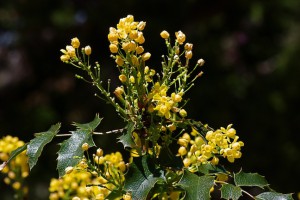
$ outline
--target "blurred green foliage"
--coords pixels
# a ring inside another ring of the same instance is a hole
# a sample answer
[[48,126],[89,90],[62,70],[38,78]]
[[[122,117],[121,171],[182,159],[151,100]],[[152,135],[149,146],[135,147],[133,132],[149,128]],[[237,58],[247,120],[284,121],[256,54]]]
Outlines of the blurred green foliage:
[[[60,54],[59,50],[69,43],[71,38],[77,36],[82,43],[91,45],[93,49],[92,57],[100,62],[104,79],[112,78],[112,89],[119,85],[116,75],[117,70],[109,56],[107,35],[109,27],[114,26],[120,18],[132,14],[138,20],[148,22],[144,33],[146,38],[145,49],[153,54],[150,63],[159,70],[161,56],[165,51],[160,47],[165,43],[158,34],[165,29],[171,33],[180,30],[187,34],[187,41],[194,43],[194,62],[199,58],[205,58],[204,75],[190,93],[191,101],[187,109],[190,116],[216,127],[223,126],[232,122],[245,144],[243,159],[231,167],[237,170],[242,166],[245,171],[257,172],[264,175],[275,190],[285,193],[296,192],[300,190],[298,182],[299,178],[300,154],[298,126],[300,121],[300,115],[296,105],[300,102],[300,86],[298,56],[300,52],[300,1],[294,0],[254,1],[200,1],[194,0],[178,1],[164,0],[143,1],[133,0],[124,1],[74,0],[43,0],[1,0],[0,5],[0,137],[9,134],[17,136],[21,139],[27,141],[33,137],[33,133],[46,130],[51,125],[61,121],[63,132],[74,128],[69,125],[74,121],[83,123],[89,121],[98,113],[104,118],[101,131],[122,128],[124,124],[117,118],[112,109],[93,96],[95,90],[89,85],[74,78],[75,69],[66,67],[59,59]],[[43,156],[28,181],[32,186],[30,193],[32,199],[47,199],[48,194],[47,190],[50,178],[57,176],[55,169],[56,159],[55,150],[59,147],[52,145]],[[98,137],[98,144],[112,152],[112,136]],[[2,193],[3,183],[0,183]],[[115,146],[120,149],[120,145]]]

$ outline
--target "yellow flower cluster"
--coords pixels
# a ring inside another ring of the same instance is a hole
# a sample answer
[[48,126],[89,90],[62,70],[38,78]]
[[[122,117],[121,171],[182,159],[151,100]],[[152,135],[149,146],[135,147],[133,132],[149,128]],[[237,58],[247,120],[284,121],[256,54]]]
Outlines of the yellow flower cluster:
[[84,158],[80,161],[78,165],[74,167],[67,167],[65,171],[67,173],[59,179],[52,178],[51,180],[49,189],[50,193],[49,199],[52,200],[68,199],[81,200],[104,200],[109,194],[111,190],[115,188],[118,184],[122,184],[124,180],[123,172],[126,170],[126,166],[122,158],[122,156],[120,152],[113,153],[103,156],[103,150],[98,148],[94,156],[95,166],[91,168],[88,165],[88,161]]
[[[77,61],[78,59],[78,55],[77,55],[79,47],[80,47],[80,42],[78,38],[76,37],[71,39],[71,45],[67,45],[66,48],[67,49],[62,49],[60,50],[63,54],[60,58],[62,62]],[[92,51],[90,46],[84,46],[86,47],[82,48],[82,52],[84,52],[84,54],[88,56],[90,55]]]
[[159,82],[156,82],[153,87],[151,92],[149,93],[148,98],[148,99],[152,99],[152,102],[156,105],[154,106],[150,105],[150,112],[153,111],[158,111],[158,115],[167,119],[171,119],[171,112],[175,113],[178,112],[182,117],[186,117],[187,113],[184,109],[180,109],[177,107],[178,103],[182,101],[182,97],[183,93],[182,92],[178,93],[177,94],[173,92],[171,96],[167,96],[168,87],[166,85],[162,85],[161,86]]
[[[211,164],[216,165],[218,164],[219,160],[218,156],[226,157],[229,162],[234,162],[234,160],[241,157],[242,153],[240,152],[241,148],[245,144],[241,141],[238,141],[239,138],[236,134],[236,130],[232,127],[232,123],[225,128],[221,127],[215,131],[209,131],[206,133],[205,140],[194,128],[191,133],[192,134],[185,133],[179,138],[177,143],[180,145],[177,156],[183,156],[183,163],[185,167],[189,167],[192,171],[197,164],[210,162]],[[193,139],[190,137],[193,136]]]
[[[27,160],[26,151],[21,152],[16,158],[7,164],[1,172],[7,175],[4,179],[4,182],[9,185],[11,185],[14,190],[17,191],[23,195],[27,195],[28,189],[24,184],[24,179],[28,176],[29,172],[29,167],[27,163]],[[18,139],[20,138],[16,137],[13,137],[9,135],[4,137],[0,140],[0,161],[4,162],[8,160],[12,151],[24,145],[24,142]]]

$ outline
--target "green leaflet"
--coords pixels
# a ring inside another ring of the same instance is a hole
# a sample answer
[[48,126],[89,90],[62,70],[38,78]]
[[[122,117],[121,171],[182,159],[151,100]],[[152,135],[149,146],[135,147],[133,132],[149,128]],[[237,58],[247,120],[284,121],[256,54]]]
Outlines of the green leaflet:
[[74,122],[73,125],[76,126],[77,130],[85,130],[91,132],[93,132],[98,126],[101,122],[103,118],[100,118],[98,114],[97,114],[94,119],[94,120],[88,123],[82,124]]
[[268,183],[264,177],[256,173],[246,173],[242,171],[241,171],[236,174],[234,174],[234,181],[237,187],[238,186],[256,186],[262,188],[269,185],[268,184]]
[[23,152],[25,149],[26,151],[26,149],[28,145],[28,143],[27,143],[22,146],[18,148],[11,152],[9,159],[1,164],[0,167],[0,171],[2,171],[7,164],[19,154]]
[[59,151],[58,152],[57,165],[57,169],[59,174],[59,178],[65,174],[65,169],[70,166],[75,167],[73,166],[77,165],[84,152],[82,149],[82,144],[87,143],[88,143],[90,147],[96,146],[92,138],[92,135],[94,130],[100,123],[102,119],[98,117],[98,114],[93,121],[89,123],[84,124],[74,123],[76,125],[77,129],[76,131],[71,132],[72,134],[70,138],[66,140],[62,143]]
[[269,199],[274,200],[293,200],[293,198],[291,194],[284,194],[273,192],[265,192],[263,193],[262,193],[256,196],[256,199],[259,200],[271,200]]
[[34,166],[35,166],[42,152],[45,145],[51,142],[54,137],[59,131],[60,127],[60,123],[55,124],[57,125],[52,125],[48,131],[35,134],[35,138],[30,141],[27,148],[28,163],[31,171]]
[[187,170],[185,170],[183,175],[178,184],[179,185],[186,191],[185,200],[196,200],[194,199],[209,200],[210,198],[210,190],[214,183],[214,177],[206,175],[202,176],[198,176],[192,173]]
[[132,137],[132,133],[134,130],[134,124],[133,122],[129,122],[128,125],[127,125],[125,130],[127,130],[126,133],[119,137],[118,138],[119,141],[117,142],[121,142],[123,145],[125,149],[127,147],[132,148],[136,146],[134,142]]
[[228,200],[230,199],[237,200],[242,196],[242,191],[240,187],[235,186],[231,184],[223,184],[221,188],[221,198],[227,199]]
[[127,191],[131,192],[133,200],[146,199],[147,199],[148,194],[158,181],[163,181],[162,175],[161,171],[155,169],[155,167],[149,156],[141,156],[143,157],[134,158],[133,161],[130,166],[129,170],[125,176],[125,182],[124,189]]

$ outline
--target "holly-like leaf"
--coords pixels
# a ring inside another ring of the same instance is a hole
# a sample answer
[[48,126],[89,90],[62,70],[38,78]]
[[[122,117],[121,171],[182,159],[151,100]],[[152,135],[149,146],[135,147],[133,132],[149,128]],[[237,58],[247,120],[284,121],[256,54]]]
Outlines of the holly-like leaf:
[[34,166],[35,166],[43,150],[44,146],[50,142],[51,142],[54,137],[58,132],[60,128],[60,123],[55,124],[57,125],[52,125],[48,131],[35,134],[35,138],[30,141],[27,148],[28,163],[31,171]]
[[209,200],[210,198],[210,190],[214,183],[214,178],[211,176],[206,175],[202,176],[198,176],[192,173],[187,170],[185,170],[183,175],[178,184],[179,185],[186,191],[185,200],[196,200],[194,199]]
[[224,167],[220,166],[213,165],[210,163],[205,163],[207,164],[202,164],[199,166],[198,167],[198,172],[199,172],[206,175],[208,174],[215,173],[226,173],[226,169]]
[[102,119],[97,114],[95,118],[92,122],[83,124],[75,123],[74,124],[77,128],[77,130],[70,133],[72,133],[72,134],[70,138],[66,140],[62,143],[59,151],[58,152],[58,156],[57,161],[58,159],[57,167],[59,175],[59,177],[63,176],[65,173],[65,169],[70,166],[74,167],[74,166],[78,164],[80,158],[82,158],[84,152],[82,149],[82,144],[86,143],[91,147],[95,146],[95,144],[92,137],[93,132],[97,127],[100,123]]
[[284,194],[273,192],[266,192],[262,193],[256,196],[256,199],[259,200],[271,200],[269,199],[276,200],[293,200],[292,194]]
[[0,167],[0,171],[2,171],[8,163],[18,155],[23,152],[23,151],[27,149],[27,147],[28,143],[24,144],[23,146],[19,147],[11,152],[10,155],[9,159],[1,164]]
[[132,133],[134,130],[134,123],[130,123],[129,121],[128,125],[127,125],[125,130],[127,130],[122,136],[118,137],[118,142],[121,142],[123,144],[124,148],[128,147],[130,148],[134,148],[136,146],[135,142],[134,142],[132,137]]
[[92,133],[86,130],[78,130],[70,133],[72,133],[72,134],[70,138],[66,140],[62,143],[59,151],[58,152],[57,165],[57,169],[59,174],[59,178],[65,174],[65,169],[70,166],[75,167],[73,166],[77,165],[84,152],[82,149],[82,144],[87,143],[91,147],[95,146],[94,142],[92,138]]
[[240,187],[235,186],[231,184],[223,184],[221,188],[221,198],[227,199],[228,200],[230,199],[237,200],[242,196],[242,191]]
[[236,186],[256,186],[262,188],[269,185],[268,184],[268,183],[264,177],[256,173],[246,173],[242,171],[241,171],[236,174],[234,174],[234,181]]
[[129,192],[131,192],[133,200],[147,199],[148,194],[158,181],[163,181],[162,175],[161,171],[155,169],[154,163],[150,160],[149,156],[141,156],[143,157],[134,158],[132,163],[131,164],[128,172],[126,173],[125,178],[125,182],[124,189]]
[[81,124],[79,123],[74,122],[73,125],[77,127],[77,129],[81,130],[85,130],[91,132],[93,132],[98,126],[101,122],[103,118],[100,118],[98,114],[97,114],[94,119],[94,120],[88,123]]

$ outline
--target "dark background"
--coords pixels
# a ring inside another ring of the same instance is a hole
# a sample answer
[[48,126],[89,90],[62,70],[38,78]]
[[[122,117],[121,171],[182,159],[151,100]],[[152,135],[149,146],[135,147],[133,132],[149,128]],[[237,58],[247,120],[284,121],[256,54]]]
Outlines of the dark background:
[[[117,70],[109,55],[107,35],[109,27],[116,25],[120,19],[130,14],[134,15],[136,21],[147,21],[144,33],[146,39],[145,50],[151,52],[150,66],[160,66],[161,55],[165,53],[164,42],[158,34],[165,29],[174,37],[174,31],[182,30],[187,36],[187,41],[194,44],[193,63],[199,58],[205,58],[204,75],[187,95],[192,98],[186,109],[190,117],[197,119],[215,128],[233,123],[241,139],[245,144],[242,158],[231,166],[235,169],[243,168],[245,172],[257,172],[264,175],[274,189],[283,193],[299,192],[300,166],[299,128],[300,116],[299,112],[300,84],[299,72],[300,36],[300,0],[248,1],[198,1],[194,0],[178,1],[171,0],[161,1],[156,0],[150,1],[129,0],[125,1],[75,0],[1,0],[0,7],[0,137],[10,134],[18,137],[26,142],[33,138],[33,133],[45,131],[53,124],[62,122],[61,133],[75,129],[70,124],[75,121],[82,123],[91,121],[98,112],[103,119],[98,131],[106,131],[124,127],[123,122],[114,114],[114,110],[93,95],[95,91],[90,85],[74,78],[74,74],[80,72],[70,66],[63,64],[59,58],[61,54],[59,50],[70,44],[70,39],[77,36],[83,45],[91,45],[93,50],[92,57],[94,61],[99,61],[102,67],[103,79],[112,78],[112,89],[120,84],[116,79]],[[30,187],[30,199],[47,199],[50,177],[58,177],[55,169],[58,138],[56,141],[46,147],[37,165],[33,170],[28,180]],[[119,144],[115,144],[114,136],[96,137],[96,143],[108,152],[121,148]],[[11,191],[4,192],[5,184],[0,182],[1,198],[11,199]]]

